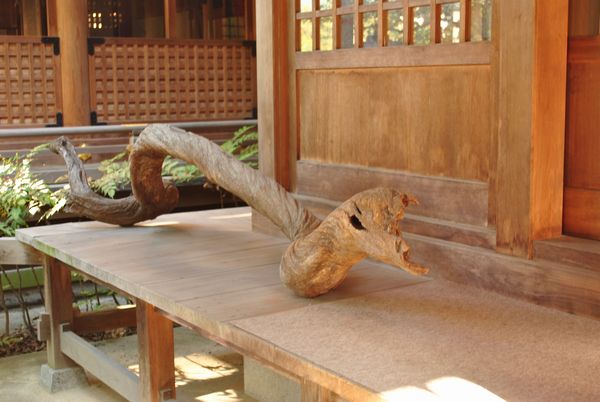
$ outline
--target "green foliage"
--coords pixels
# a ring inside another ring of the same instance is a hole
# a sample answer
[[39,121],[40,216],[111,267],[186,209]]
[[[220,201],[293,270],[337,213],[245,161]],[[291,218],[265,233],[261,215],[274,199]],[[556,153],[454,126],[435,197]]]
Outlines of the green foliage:
[[0,165],[0,236],[14,236],[16,229],[28,226],[27,221],[37,217],[41,220],[48,218],[62,208],[67,201],[64,192],[52,192],[44,182],[31,172],[31,159],[49,145],[45,144],[35,148],[24,157],[18,155],[8,158],[2,158]]
[[98,169],[103,174],[99,179],[90,181],[90,184],[92,188],[106,196],[113,198],[118,190],[124,187],[130,183],[130,178],[129,163],[127,159],[127,152],[124,151],[107,160],[102,161]]
[[[130,184],[130,176],[129,163],[127,159],[127,152],[123,152],[108,160],[101,162],[99,169],[103,174],[99,179],[89,182],[92,188],[105,196],[113,198],[118,190],[124,188]],[[258,153],[258,134],[255,126],[244,126],[236,131],[230,140],[225,142],[220,146],[224,151],[234,156],[239,160],[246,163],[251,167],[256,168],[258,164],[255,159]],[[184,163],[167,155],[163,164],[162,171],[162,177],[168,177],[174,184],[181,184],[196,180],[204,176],[195,165]]]

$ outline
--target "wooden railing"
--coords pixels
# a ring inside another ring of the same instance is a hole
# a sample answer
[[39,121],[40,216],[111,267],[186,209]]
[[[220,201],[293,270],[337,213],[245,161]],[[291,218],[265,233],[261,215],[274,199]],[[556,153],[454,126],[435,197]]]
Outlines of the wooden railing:
[[41,37],[0,36],[0,126],[7,127],[40,126],[57,123],[57,113],[61,111],[60,81],[60,63],[59,56],[55,54],[53,42],[43,43]]
[[241,41],[216,41],[127,38],[107,38],[94,45],[94,51],[90,58],[90,73],[91,109],[96,113],[98,121],[112,124],[140,122],[241,119],[251,117],[256,106],[256,67],[252,47]]

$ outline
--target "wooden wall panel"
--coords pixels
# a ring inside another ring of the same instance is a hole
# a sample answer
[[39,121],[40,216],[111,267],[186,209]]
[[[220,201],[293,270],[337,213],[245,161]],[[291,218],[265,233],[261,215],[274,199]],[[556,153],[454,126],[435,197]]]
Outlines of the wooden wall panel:
[[491,142],[491,102],[492,80],[489,66],[445,66],[441,67],[427,67],[298,71],[299,120],[301,159],[334,163],[358,165],[403,170],[419,174],[488,181],[489,157]]
[[0,36],[0,125],[5,128],[12,126],[36,126],[56,123],[56,113],[61,111],[60,96],[60,64],[59,57],[53,54],[53,46],[49,44],[43,44],[40,37]]
[[566,160],[565,186],[600,190],[600,65],[600,36],[592,38],[570,40],[569,52],[568,81],[568,101]]

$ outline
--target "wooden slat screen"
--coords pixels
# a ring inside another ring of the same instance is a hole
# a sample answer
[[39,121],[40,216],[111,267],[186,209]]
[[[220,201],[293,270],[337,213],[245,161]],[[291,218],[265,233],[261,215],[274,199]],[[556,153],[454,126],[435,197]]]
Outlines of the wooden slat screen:
[[94,53],[90,60],[90,82],[92,108],[97,114],[99,122],[120,123],[167,121],[239,119],[250,117],[256,105],[256,82],[255,59],[250,48],[240,41],[213,41],[124,38],[107,38],[105,43],[96,45]]
[[60,98],[60,91],[59,56],[53,54],[53,44],[43,44],[40,37],[0,36],[0,123],[1,127],[14,126],[40,126],[56,123],[56,114],[61,111]]

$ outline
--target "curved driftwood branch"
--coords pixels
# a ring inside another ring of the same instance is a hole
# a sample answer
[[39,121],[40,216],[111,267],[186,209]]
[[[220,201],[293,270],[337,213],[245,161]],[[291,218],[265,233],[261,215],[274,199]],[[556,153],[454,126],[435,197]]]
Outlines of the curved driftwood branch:
[[409,248],[400,235],[399,223],[403,216],[405,207],[416,200],[393,189],[379,188],[365,191],[352,197],[321,221],[297,202],[287,191],[272,179],[263,175],[222,151],[219,146],[200,136],[166,125],[154,124],[143,130],[130,155],[130,169],[133,194],[125,199],[114,200],[102,197],[90,190],[82,164],[68,140],[60,137],[51,148],[64,158],[68,168],[71,191],[68,206],[69,210],[96,220],[121,225],[131,225],[171,211],[177,205],[178,193],[176,187],[162,181],[161,169],[164,158],[169,155],[195,165],[206,175],[207,179],[239,197],[274,223],[292,242],[282,258],[280,269],[282,281],[299,295],[313,297],[327,292],[340,284],[354,264],[368,256],[398,267],[417,275],[424,275],[428,270],[408,261]]

